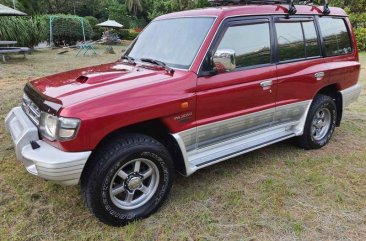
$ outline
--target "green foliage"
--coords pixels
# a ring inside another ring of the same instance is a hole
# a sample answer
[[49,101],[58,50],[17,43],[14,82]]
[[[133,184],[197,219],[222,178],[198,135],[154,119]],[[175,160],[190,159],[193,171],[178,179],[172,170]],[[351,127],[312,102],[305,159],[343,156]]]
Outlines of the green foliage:
[[197,0],[193,1],[189,0],[145,0],[144,3],[144,9],[146,9],[145,14],[147,18],[147,19],[151,20],[161,15],[172,12],[177,11],[187,10],[189,9],[200,8],[209,6],[209,4],[207,0]]
[[18,42],[18,46],[22,46],[33,47],[39,43],[39,42],[47,40],[48,31],[47,26],[43,18],[38,16],[32,17],[0,17],[0,32],[1,40],[10,40]]
[[100,39],[101,35],[102,35],[103,29],[102,27],[96,26],[99,22],[98,19],[92,16],[87,16],[83,18],[87,21],[88,21],[93,30],[93,32],[91,38],[92,40],[96,40]]
[[[57,14],[59,15],[53,15],[58,17],[54,19],[53,26],[53,32],[54,44],[57,46],[65,44],[74,44],[78,41],[82,41],[83,39],[82,25],[80,20],[72,17],[76,17],[78,16],[69,15]],[[91,39],[93,35],[93,30],[88,20],[89,19],[84,18],[84,25],[86,40]]]
[[87,21],[88,21],[92,28],[94,29],[95,26],[99,23],[98,19],[92,16],[87,16],[83,18]]
[[349,9],[345,9],[349,12],[350,16],[349,15],[350,21],[351,21],[354,28],[365,27],[366,27],[366,11],[365,13],[361,13],[355,14],[356,13],[351,13]]
[[129,30],[125,29],[121,29],[121,30],[116,31],[119,37],[123,40],[128,40],[130,35]]
[[116,31],[116,32],[121,39],[124,40],[134,40],[137,36],[139,33],[135,31],[131,30],[123,29],[119,30]]
[[362,27],[355,29],[355,34],[357,39],[358,45],[359,50],[364,51],[366,51],[366,29],[365,27]]
[[130,31],[129,33],[129,37],[128,40],[134,40],[139,34],[139,33],[134,31]]

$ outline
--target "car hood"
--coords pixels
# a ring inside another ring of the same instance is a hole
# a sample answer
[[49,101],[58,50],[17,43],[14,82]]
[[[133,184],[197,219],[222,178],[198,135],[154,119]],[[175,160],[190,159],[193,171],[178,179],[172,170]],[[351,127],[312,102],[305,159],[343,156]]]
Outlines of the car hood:
[[107,64],[74,70],[49,76],[35,80],[30,83],[35,90],[47,97],[61,101],[64,108],[87,100],[118,92],[122,92],[155,84],[175,78],[181,77],[188,71],[177,71],[173,74],[170,74],[162,68],[154,66],[134,66],[125,64],[121,62],[115,62],[117,63]]

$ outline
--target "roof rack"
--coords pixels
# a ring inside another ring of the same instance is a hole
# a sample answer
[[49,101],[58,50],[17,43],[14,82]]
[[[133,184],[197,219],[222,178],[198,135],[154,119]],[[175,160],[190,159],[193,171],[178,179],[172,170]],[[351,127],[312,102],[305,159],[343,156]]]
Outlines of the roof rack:
[[[293,15],[297,13],[296,9],[295,4],[300,5],[313,5],[313,0],[208,0],[212,7],[213,6],[218,6],[235,5],[239,5],[260,4],[264,5],[283,4],[289,4],[288,11],[288,15]],[[328,0],[323,0],[323,14],[328,16],[331,12],[329,8],[329,5]]]

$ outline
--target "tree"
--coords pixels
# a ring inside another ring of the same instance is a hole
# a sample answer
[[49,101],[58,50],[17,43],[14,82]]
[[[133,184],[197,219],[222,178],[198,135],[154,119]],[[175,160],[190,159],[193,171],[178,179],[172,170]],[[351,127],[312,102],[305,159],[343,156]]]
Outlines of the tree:
[[129,11],[132,15],[136,17],[138,13],[138,12],[142,12],[143,11],[142,2],[141,0],[126,0],[125,3]]

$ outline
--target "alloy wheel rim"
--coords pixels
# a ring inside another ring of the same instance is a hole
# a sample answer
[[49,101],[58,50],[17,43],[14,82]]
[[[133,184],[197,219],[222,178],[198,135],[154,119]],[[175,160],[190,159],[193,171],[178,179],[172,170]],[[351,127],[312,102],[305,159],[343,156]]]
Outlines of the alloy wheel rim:
[[313,119],[312,124],[311,133],[314,140],[319,141],[323,139],[328,133],[329,130],[331,126],[331,114],[330,110],[326,108],[321,108],[323,109],[318,110],[315,115]]
[[109,191],[110,197],[113,203],[119,208],[125,210],[130,210],[138,208],[147,203],[152,197],[155,193],[158,187],[160,178],[159,171],[155,163],[148,159],[143,158],[140,158],[129,161],[120,168],[116,172],[113,177],[111,181]]

